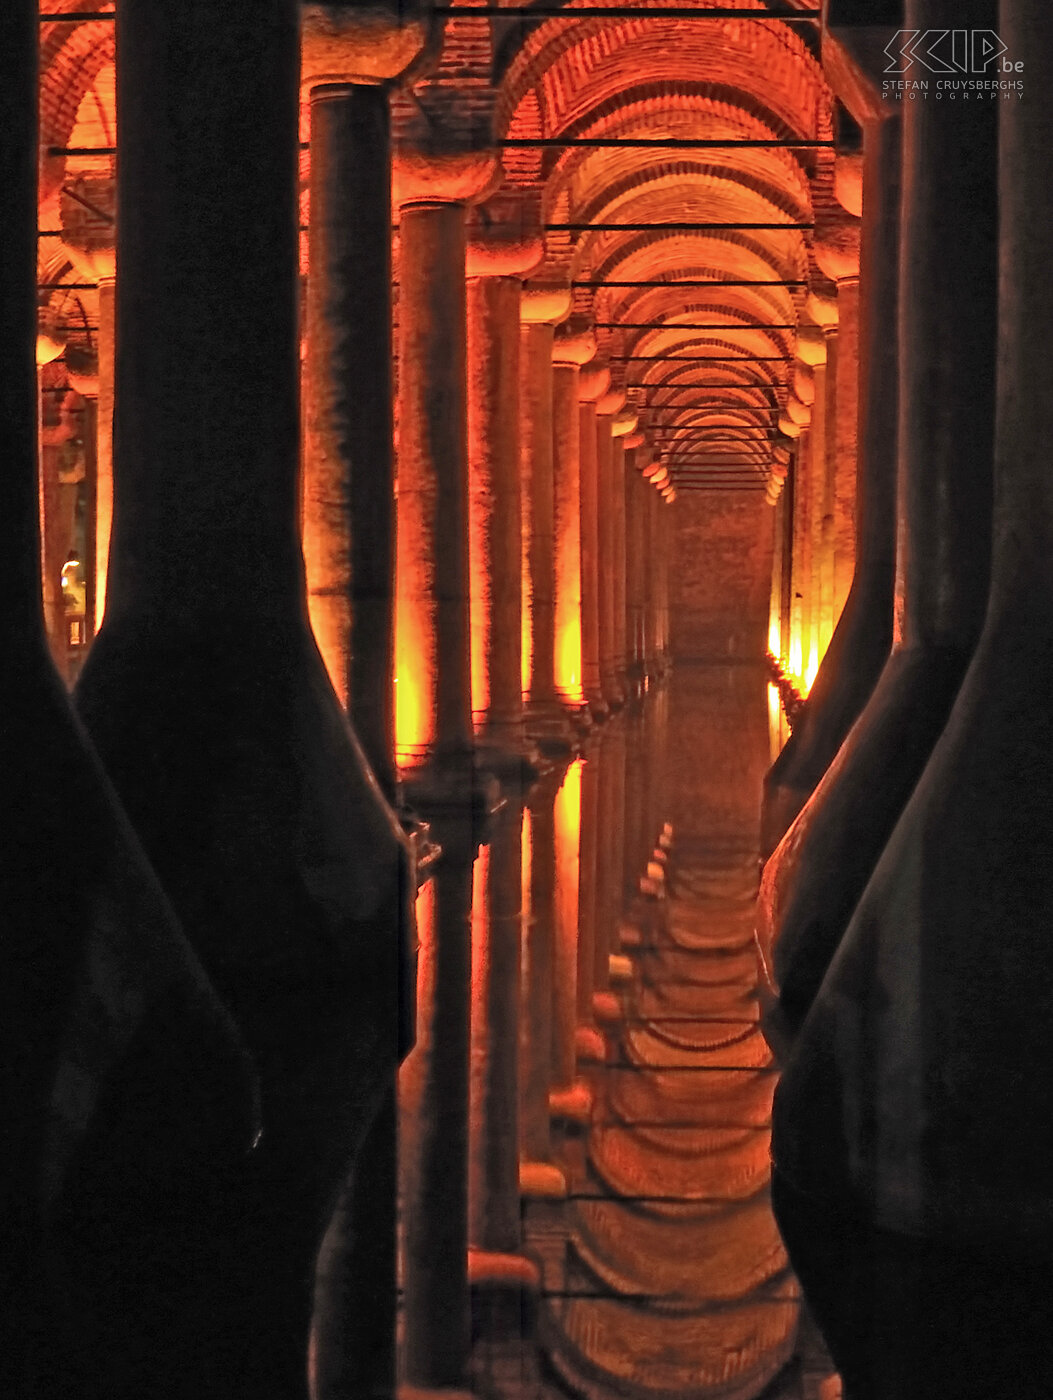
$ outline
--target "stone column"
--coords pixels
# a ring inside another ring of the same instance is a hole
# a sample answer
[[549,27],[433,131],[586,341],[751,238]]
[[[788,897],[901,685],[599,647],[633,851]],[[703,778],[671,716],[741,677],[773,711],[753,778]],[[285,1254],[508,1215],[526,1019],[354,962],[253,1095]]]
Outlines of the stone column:
[[637,420],[636,412],[626,409],[614,416],[611,427],[612,437],[611,478],[612,491],[609,508],[612,514],[614,565],[614,650],[617,679],[622,692],[627,696],[629,691],[629,639],[628,620],[626,487],[625,438],[635,431]]
[[[766,778],[761,855],[769,856],[822,777],[871,694],[891,644],[897,448],[889,427],[896,410],[899,339],[893,332],[898,306],[900,119],[882,100],[877,86],[873,112],[864,123],[864,200],[860,250],[866,294],[861,308],[860,421],[860,466],[856,476],[856,564],[850,596],[842,609],[827,653],[791,736]],[[850,319],[839,333],[836,397],[838,424],[836,439],[839,458],[855,412],[853,335]],[[820,324],[831,321],[828,298],[809,298],[810,315]],[[794,482],[795,509],[799,490]]]
[[112,176],[79,177],[64,189],[60,204],[63,229],[63,246],[79,276],[98,285],[98,313],[97,348],[98,360],[95,557],[95,613],[92,625],[96,633],[101,625],[105,609],[107,573],[113,510],[113,430],[115,338],[115,214],[116,186]]
[[[950,719],[865,890],[775,1100],[776,1159],[784,1188],[780,1219],[793,1241],[793,1255],[848,1386],[882,1400],[909,1394],[1047,1394],[1053,1384],[1053,1363],[1039,1326],[1021,1325],[1050,1294],[1050,1183],[1043,1166],[1045,1124],[1040,1110],[1051,1065],[1047,987],[1053,884],[1046,852],[1053,827],[1051,755],[1051,501],[1046,418],[1051,367],[1043,352],[1053,301],[1045,261],[1045,231],[1052,211],[1045,160],[1053,130],[1045,94],[1025,88],[998,102],[999,152],[998,352],[992,583],[983,631]],[[908,325],[957,284],[961,266],[935,270],[937,247],[957,265],[965,240],[951,232],[952,211],[968,208],[978,238],[977,204],[945,204],[948,162],[974,151],[981,117],[993,125],[996,113],[984,104],[957,158],[951,152],[950,122],[913,133],[913,105],[905,111],[907,168],[906,231],[913,247],[927,230],[933,264],[904,265]],[[1049,8],[1031,0],[1004,0],[1003,5],[954,9],[954,22],[996,27],[1007,61],[1046,69],[1053,53]],[[905,640],[949,621],[946,590],[939,610],[904,608]],[[807,1207],[805,1193],[839,1205],[836,1250]],[[968,281],[987,316],[995,290],[993,265]],[[906,24],[946,23],[946,7],[907,5]],[[922,377],[905,382],[907,418],[920,409]],[[962,443],[959,468],[982,475],[981,443],[970,456]],[[987,177],[992,131],[986,131],[980,176]],[[974,384],[987,402],[988,373],[978,367]],[[921,571],[937,573],[936,537]],[[961,389],[953,402],[972,417],[973,407]],[[966,320],[973,299],[948,314]]]
[[467,204],[490,189],[497,168],[492,152],[470,151],[430,157],[410,152],[398,154],[395,169],[395,201],[399,210],[399,435],[396,588],[396,732],[398,757],[417,801],[426,804],[462,797],[473,786],[473,735],[471,707],[465,270]]
[[519,1042],[521,1026],[520,985],[523,913],[522,808],[515,803],[496,817],[490,843],[477,855],[472,908],[469,1211],[469,1282],[475,1287],[506,1282],[529,1283],[535,1276],[518,1252],[521,1244],[519,1178]]
[[561,773],[549,771],[531,791],[526,808],[527,861],[524,883],[528,888],[529,912],[524,924],[520,1077],[520,1183],[523,1196],[547,1198],[565,1193],[566,1185],[561,1171],[551,1162],[552,1148],[549,1098],[553,1075],[556,945],[555,905],[556,889],[556,855],[554,809]]
[[529,659],[527,732],[543,749],[566,753],[571,746],[570,728],[556,689],[555,668],[555,593],[553,385],[552,353],[555,327],[569,315],[571,302],[569,289],[558,287],[525,288],[521,305],[521,481],[523,493],[524,573],[524,646]]
[[311,623],[336,693],[348,709],[371,766],[389,798],[394,798],[393,637],[395,540],[392,375],[390,120],[388,89],[420,55],[427,37],[424,23],[378,7],[367,22],[343,5],[322,2],[303,5],[301,82],[310,107],[310,172],[303,473],[303,541]]
[[[895,645],[871,697],[779,860],[765,876],[759,927],[775,939],[775,974],[781,989],[780,1014],[791,1034],[799,1027],[844,932],[847,922],[944,726],[982,625],[987,600],[991,514],[996,292],[996,124],[986,106],[951,115],[942,105],[907,103],[904,112],[904,187],[900,269],[899,490]],[[994,0],[974,0],[967,9],[979,28],[994,22]],[[917,0],[917,12],[936,21],[941,6]],[[961,239],[959,209],[970,208],[970,238]],[[966,301],[960,294],[965,284],[975,289]]]
[[627,673],[631,688],[635,694],[642,690],[645,673],[644,632],[644,580],[645,558],[643,504],[642,496],[645,489],[638,465],[645,448],[643,434],[635,432],[622,439],[626,454],[626,487],[625,504],[627,531]]
[[833,531],[824,522],[831,454],[826,339],[818,328],[803,326],[798,331],[797,346],[799,391],[806,386],[811,401],[812,415],[809,433],[809,528],[812,562],[810,585],[810,633],[808,650],[808,667],[817,672],[832,633],[833,589]]
[[[41,609],[36,334],[39,7],[14,0],[0,10],[0,236],[4,259],[0,320],[0,635],[5,663],[0,670],[0,749],[7,831],[0,889],[0,968],[6,1009],[0,1022],[0,1107],[4,1116],[5,1302],[0,1319],[0,1391],[8,1396],[74,1394],[93,1400],[164,1393],[188,1400],[201,1384],[193,1316],[215,1260],[214,1241],[223,1214],[211,1208],[210,1192],[227,1171],[239,1171],[256,1131],[253,1075],[232,1022],[201,971],[88,743],[48,654]],[[73,817],[77,839],[62,841]]]
[[810,619],[810,589],[812,566],[811,506],[812,500],[812,460],[810,433],[803,431],[797,441],[794,472],[794,513],[792,547],[791,637],[789,657],[789,669],[799,690],[804,690],[807,667],[807,641]]
[[588,721],[582,678],[581,498],[580,479],[580,418],[578,384],[580,367],[595,355],[596,343],[593,332],[572,322],[555,333],[553,348],[553,423],[555,606],[555,685],[562,702],[575,722]]
[[[117,18],[119,144],[115,508],[106,617],[77,686],[77,705],[188,935],[242,1029],[260,1078],[263,1128],[257,1150],[210,1187],[214,1228],[209,1267],[191,1270],[194,1323],[164,1374],[137,1394],[306,1397],[309,1332],[345,1347],[352,1366],[376,1343],[355,1333],[376,1325],[377,1280],[346,1265],[383,1221],[355,1221],[358,1238],[333,1241],[336,1263],[316,1292],[313,1274],[337,1196],[389,1087],[404,1038],[409,925],[405,894],[415,883],[404,838],[328,681],[309,627],[299,535],[298,127],[300,10],[294,0],[191,0],[170,11],[127,0]],[[394,1308],[381,1308],[384,1333],[394,1332]]]
[[605,718],[609,711],[602,692],[600,660],[599,486],[597,452],[596,401],[607,391],[610,378],[609,369],[595,362],[582,368],[578,380],[581,501],[582,617],[582,682],[586,700],[594,719]]
[[418,1038],[399,1075],[401,1199],[403,1220],[404,1294],[402,1380],[411,1390],[449,1390],[465,1385],[470,1337],[468,1247],[471,943],[474,840],[469,808],[457,813],[446,811],[434,818],[433,831],[442,851],[426,895],[422,893]]
[[467,297],[469,509],[472,711],[481,760],[492,770],[513,774],[519,771],[526,753],[522,677],[522,507],[520,481],[520,311],[522,278],[543,256],[542,240],[498,241],[473,238],[469,243]]
[[624,704],[625,696],[618,679],[615,603],[616,579],[616,528],[613,505],[614,481],[613,420],[625,403],[625,392],[612,390],[600,397],[596,405],[598,517],[599,613],[598,620],[601,680],[604,697],[610,710],[616,710]]

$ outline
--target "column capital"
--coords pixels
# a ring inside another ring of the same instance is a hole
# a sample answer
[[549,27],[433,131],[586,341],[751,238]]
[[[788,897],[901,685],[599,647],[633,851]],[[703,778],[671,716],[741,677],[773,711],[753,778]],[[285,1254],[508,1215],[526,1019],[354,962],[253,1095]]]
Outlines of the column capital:
[[786,415],[790,421],[802,429],[810,424],[812,415],[811,407],[803,402],[794,392],[787,400]]
[[626,401],[626,396],[624,390],[612,389],[601,397],[597,402],[597,414],[607,416],[611,416],[617,413],[624,405]]
[[590,327],[568,323],[560,327],[555,334],[552,355],[554,365],[579,368],[594,358],[597,347],[595,334]]
[[842,208],[855,217],[861,217],[863,202],[863,154],[838,153],[835,158],[834,175],[834,196]]
[[815,388],[813,371],[808,364],[799,359],[794,362],[792,379],[794,397],[810,409],[815,401]]
[[520,314],[522,323],[556,325],[565,321],[570,314],[572,303],[572,293],[568,284],[556,284],[524,286],[522,291]]
[[815,259],[821,271],[838,283],[847,280],[857,280],[859,276],[861,232],[860,220],[838,209],[816,210],[816,225],[813,249]]
[[791,439],[798,439],[803,431],[802,426],[792,420],[787,413],[783,413],[778,417],[777,425],[780,432],[785,436]]
[[343,3],[304,3],[301,8],[302,22],[301,88],[306,92],[325,86],[353,84],[376,85],[393,82],[403,77],[424,54],[429,45],[432,24],[428,16],[421,14],[408,17],[380,3],[358,8]]
[[625,408],[614,416],[611,426],[612,437],[625,437],[635,431],[638,420],[638,415],[635,410]]
[[822,291],[812,290],[808,293],[805,305],[806,314],[827,334],[837,329],[839,322],[839,308],[836,296],[828,295]]
[[646,441],[645,435],[642,431],[636,430],[630,432],[624,437],[623,448],[627,450],[639,448],[644,445]]
[[500,234],[485,235],[480,228],[469,228],[466,249],[466,274],[469,278],[482,277],[506,277],[523,278],[536,268],[544,258],[544,240],[540,234],[523,233],[516,236],[508,236]]
[[503,177],[497,151],[486,148],[427,151],[409,146],[401,146],[395,149],[392,166],[392,200],[394,208],[433,203],[456,203],[467,204],[480,201],[493,192]]
[[62,227],[62,244],[78,273],[88,281],[114,280],[116,267],[116,182],[112,175],[82,176],[66,180],[60,199],[60,216]]
[[581,403],[594,403],[607,392],[610,382],[610,371],[608,366],[601,361],[593,360],[582,366],[578,381],[578,398]]
[[821,326],[803,324],[798,327],[795,350],[797,360],[813,369],[826,363],[827,359],[827,347],[826,336]]

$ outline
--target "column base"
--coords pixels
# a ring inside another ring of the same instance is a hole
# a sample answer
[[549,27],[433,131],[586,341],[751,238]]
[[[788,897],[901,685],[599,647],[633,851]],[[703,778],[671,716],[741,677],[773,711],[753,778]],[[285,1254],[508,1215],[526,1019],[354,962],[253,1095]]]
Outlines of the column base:
[[484,734],[480,736],[475,745],[475,766],[478,771],[493,776],[504,789],[525,789],[531,786],[538,776],[543,765],[542,757],[537,746],[524,736],[518,743],[508,741],[495,735]]
[[422,765],[400,771],[400,780],[404,805],[418,811],[426,818],[453,813],[469,813],[474,821],[487,821],[503,804],[499,783],[490,771],[478,765],[473,749],[445,753],[437,752]]
[[607,701],[603,694],[601,685],[585,687],[586,703],[593,722],[602,723],[609,717],[610,711]]
[[612,675],[603,681],[603,695],[610,713],[615,713],[624,707],[626,700],[626,695],[617,677]]
[[565,757],[578,751],[579,741],[565,709],[557,700],[539,702],[532,702],[528,705],[524,720],[524,727],[529,740],[533,742],[544,757]]

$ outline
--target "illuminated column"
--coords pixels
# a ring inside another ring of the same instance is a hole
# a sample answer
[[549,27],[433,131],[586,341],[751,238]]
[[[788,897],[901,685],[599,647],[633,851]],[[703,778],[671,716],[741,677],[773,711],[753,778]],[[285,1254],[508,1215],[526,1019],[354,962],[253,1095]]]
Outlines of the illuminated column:
[[616,603],[616,526],[613,507],[614,483],[613,421],[625,402],[624,391],[610,391],[599,398],[596,407],[598,505],[598,542],[599,598],[598,623],[601,679],[603,694],[609,709],[619,709],[626,699],[618,678],[615,607]]
[[390,118],[388,88],[416,60],[427,38],[424,24],[378,6],[366,22],[343,5],[321,2],[303,6],[301,82],[310,104],[310,171],[303,470],[303,542],[311,623],[336,693],[348,709],[371,766],[389,797],[394,795],[393,641],[395,537],[392,382]]
[[653,682],[658,676],[657,628],[657,614],[658,598],[656,556],[657,544],[657,523],[656,519],[657,493],[651,484],[651,478],[657,469],[657,461],[652,461],[645,466],[642,473],[641,499],[644,525],[644,557],[643,561],[645,670],[648,681]]
[[95,554],[93,565],[95,577],[95,613],[92,625],[96,633],[102,623],[106,601],[107,575],[113,511],[113,420],[114,400],[116,252],[115,247],[116,188],[113,177],[81,177],[67,183],[60,198],[64,246],[79,276],[98,284],[98,328],[96,341],[98,358]]
[[556,848],[554,808],[561,776],[549,772],[531,791],[526,808],[527,864],[524,883],[528,890],[528,916],[525,920],[522,972],[520,1087],[520,1188],[525,1198],[564,1195],[566,1187],[562,1172],[551,1163],[552,1148],[549,1098],[553,1076],[556,950]]
[[807,640],[809,617],[808,611],[811,575],[811,549],[812,453],[809,433],[803,430],[797,441],[794,477],[794,514],[792,544],[792,573],[791,634],[789,670],[798,688],[803,690],[807,668]]
[[577,1031],[578,1013],[577,981],[579,962],[579,938],[581,903],[581,839],[583,758],[576,758],[567,769],[554,804],[553,825],[555,844],[554,941],[552,1072],[548,1107],[556,1120],[582,1122],[587,1119],[593,1100],[588,1087],[576,1078],[578,1045]]
[[578,383],[580,367],[593,357],[597,346],[593,332],[569,325],[555,332],[553,348],[553,427],[555,610],[555,684],[562,701],[575,720],[588,720],[582,681],[581,491],[580,486],[580,419]]
[[522,675],[522,506],[520,480],[520,313],[522,278],[544,255],[541,239],[506,241],[473,239],[468,245],[467,322],[468,386],[469,543],[471,599],[471,664],[473,721],[482,755],[491,767],[520,766],[525,746]]
[[475,1288],[504,1281],[535,1283],[535,1272],[517,1253],[521,1244],[519,1177],[519,1042],[521,1026],[520,991],[523,910],[523,810],[515,803],[497,816],[489,843],[476,855],[472,910],[469,1209],[469,1281]]
[[806,678],[810,687],[817,671],[832,631],[833,542],[831,529],[824,524],[830,453],[828,411],[827,345],[822,333],[817,327],[801,326],[798,330],[796,349],[795,384],[797,393],[809,402],[812,414],[808,438],[809,467],[808,478],[808,508],[811,555],[809,614],[810,624],[806,648]]
[[612,515],[612,538],[614,561],[614,652],[617,681],[624,695],[628,692],[629,657],[628,652],[627,569],[626,474],[624,443],[626,437],[636,430],[637,414],[626,408],[614,416],[611,426],[612,437],[610,510]]
[[594,364],[582,368],[578,379],[581,500],[582,620],[582,681],[585,697],[594,718],[602,718],[609,712],[602,691],[600,663],[599,487],[597,453],[596,400],[608,390],[610,371],[602,365]]
[[571,301],[569,288],[524,288],[521,304],[521,364],[520,435],[521,484],[523,493],[524,597],[523,636],[526,690],[528,694],[527,731],[542,747],[565,752],[571,747],[569,724],[555,685],[555,599],[556,595],[554,519],[553,346],[555,326],[569,316]]
[[413,783],[419,794],[461,792],[472,784],[473,734],[471,708],[466,340],[466,215],[468,202],[489,190],[498,167],[491,152],[475,151],[431,157],[409,153],[396,156],[395,197],[399,210],[399,433],[396,590],[396,734],[399,763],[407,769],[427,768]]
[[314,1271],[338,1195],[389,1087],[405,1039],[406,893],[414,884],[406,842],[328,681],[308,623],[299,523],[298,139],[300,7],[294,0],[195,0],[161,11],[147,0],[126,0],[117,15],[119,183],[114,518],[105,620],[77,684],[77,704],[130,819],[218,992],[235,1011],[259,1076],[263,1131],[255,1151],[210,1182],[216,1223],[211,1267],[192,1270],[194,1323],[165,1376],[138,1394],[306,1397],[309,1337],[339,1338],[353,1367],[365,1366],[365,1316],[393,1337],[394,1303],[346,1310],[349,1288],[371,1300],[384,1280],[343,1265],[375,1242],[383,1255],[389,1218],[355,1219],[356,1240],[328,1237],[334,1266],[316,1289]]
[[[895,331],[898,315],[901,114],[882,101],[878,86],[864,130],[862,222],[859,246],[863,295],[854,321],[851,275],[856,256],[851,231],[847,229],[837,258],[827,249],[827,265],[844,273],[847,315],[839,323],[834,394],[838,426],[833,436],[841,476],[843,460],[849,463],[855,486],[855,565],[851,589],[842,609],[836,577],[837,524],[834,515],[836,627],[818,676],[785,747],[765,780],[762,855],[769,856],[828,768],[873,691],[888,655],[892,631],[892,598],[896,536],[895,515],[898,446],[888,426],[897,416],[900,340]],[[831,297],[810,293],[805,308],[816,323],[830,328],[841,313]],[[792,432],[793,425],[780,420],[783,431]],[[858,432],[858,472],[854,465]]]
[[809,302],[812,313],[820,322],[825,348],[825,410],[824,414],[826,446],[822,510],[822,550],[821,583],[822,612],[821,657],[825,657],[844,602],[837,589],[836,558],[836,503],[838,460],[838,402],[837,391],[839,371],[837,317],[837,308],[835,299],[821,299],[813,294]]
[[835,617],[840,615],[852,585],[856,559],[857,537],[856,511],[858,492],[857,476],[858,442],[860,426],[860,284],[858,272],[840,276],[837,280],[837,327],[836,378],[833,387],[836,415],[833,437],[836,462],[833,493],[834,569],[834,599]]
[[[988,601],[996,349],[997,125],[986,108],[951,114],[940,105],[905,103],[903,117],[903,189],[899,271],[899,436],[893,648],[865,706],[841,746],[835,762],[798,819],[800,825],[765,879],[759,931],[771,930],[781,991],[780,1015],[793,1032],[801,1025],[857,905],[945,727],[980,633]],[[873,585],[889,582],[879,540],[865,536],[856,586],[872,590],[870,599],[853,595],[860,628],[881,618],[875,603],[888,605]],[[864,462],[868,462],[879,425],[869,383],[866,390]],[[866,326],[868,353],[882,354],[888,329]],[[971,0],[968,15],[994,18],[994,0]],[[891,167],[898,135],[888,122],[880,132]],[[969,238],[962,238],[958,209],[970,208]],[[935,13],[934,0],[911,0],[919,15]],[[880,516],[883,495],[877,489],[865,501]]]
[[[850,589],[855,567],[856,531],[857,458],[859,423],[859,346],[861,225],[858,217],[836,208],[826,212],[815,237],[815,256],[820,269],[837,284],[838,353],[836,395],[837,426],[831,425],[836,451],[833,510],[834,560],[834,599],[837,612],[841,611]],[[862,196],[859,190],[856,212],[862,209]],[[812,298],[810,305],[822,299]]]
[[645,672],[644,639],[644,580],[645,558],[643,505],[642,497],[645,486],[637,465],[645,451],[643,434],[631,433],[622,440],[626,455],[626,486],[625,501],[627,540],[627,643],[628,675],[634,691],[641,688]]

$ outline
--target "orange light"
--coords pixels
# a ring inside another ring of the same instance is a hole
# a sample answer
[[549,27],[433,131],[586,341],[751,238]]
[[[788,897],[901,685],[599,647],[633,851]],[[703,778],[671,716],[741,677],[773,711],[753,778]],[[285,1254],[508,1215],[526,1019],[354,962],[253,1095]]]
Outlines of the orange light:
[[556,684],[562,695],[571,703],[580,704],[584,702],[584,695],[581,683],[582,665],[582,647],[579,609],[574,617],[565,618],[558,630],[555,662]]
[[430,672],[427,660],[426,632],[414,606],[400,598],[396,611],[396,656],[395,701],[396,757],[399,766],[411,766],[423,760],[434,737],[432,697],[434,686],[434,674]]

